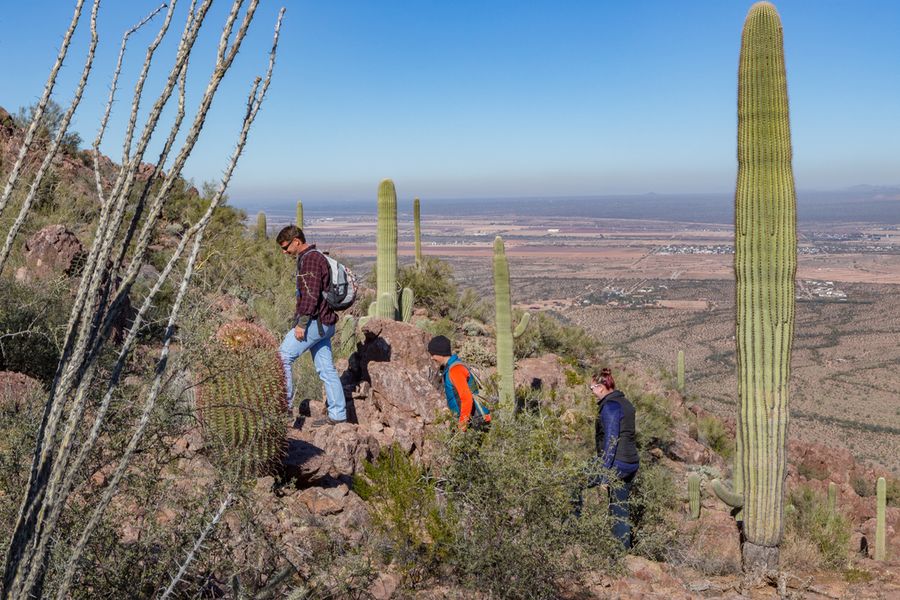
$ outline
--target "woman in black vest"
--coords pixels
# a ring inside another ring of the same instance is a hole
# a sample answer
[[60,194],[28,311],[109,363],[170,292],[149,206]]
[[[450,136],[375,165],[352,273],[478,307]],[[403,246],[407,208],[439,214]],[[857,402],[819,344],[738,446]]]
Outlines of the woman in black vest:
[[[635,437],[635,408],[621,391],[616,390],[615,382],[609,368],[604,368],[593,375],[590,387],[592,392],[598,400],[598,414],[595,426],[595,439],[598,462],[606,469],[613,469],[623,484],[615,489],[609,489],[609,508],[613,521],[613,534],[627,549],[631,548],[631,528],[628,503],[632,484],[639,467],[639,459]],[[607,483],[605,476],[601,476],[592,481],[594,485]]]

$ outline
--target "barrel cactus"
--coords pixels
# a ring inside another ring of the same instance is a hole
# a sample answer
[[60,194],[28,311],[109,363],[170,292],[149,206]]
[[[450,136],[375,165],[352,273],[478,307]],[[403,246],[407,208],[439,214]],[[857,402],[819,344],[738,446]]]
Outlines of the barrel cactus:
[[736,339],[739,407],[736,449],[740,458],[735,491],[743,495],[744,571],[777,569],[779,544],[782,538],[787,425],[789,417],[789,381],[791,348],[794,324],[795,280],[797,260],[796,209],[783,38],[779,14],[770,2],[758,2],[751,7],[744,24],[739,65],[738,100],[738,174],[735,198]]
[[298,200],[296,204],[296,226],[303,229],[304,225],[304,219],[303,206],[302,201]]
[[421,245],[420,205],[420,199],[415,197],[413,206],[414,220],[414,232],[415,254],[415,262],[416,268],[421,268],[423,264],[423,259]]
[[884,477],[879,477],[877,481],[876,490],[876,521],[875,544],[874,559],[883,562],[886,558],[886,481]]
[[255,476],[269,471],[283,455],[286,449],[286,421],[287,399],[285,375],[278,351],[278,345],[273,335],[260,326],[246,321],[227,323],[220,327],[208,348],[200,369],[200,381],[195,394],[196,408],[206,442],[213,450],[211,457],[224,468],[242,477]]
[[266,214],[263,212],[258,212],[257,219],[255,235],[256,239],[260,240],[264,240],[268,239],[267,231],[267,227]]
[[376,245],[377,307],[375,316],[394,320],[397,316],[397,273],[398,269],[397,250],[397,200],[395,187],[393,181],[385,178],[380,184],[378,192]]
[[688,486],[690,511],[691,519],[695,520],[699,519],[701,510],[700,495],[700,476],[696,473],[691,473],[688,478]]

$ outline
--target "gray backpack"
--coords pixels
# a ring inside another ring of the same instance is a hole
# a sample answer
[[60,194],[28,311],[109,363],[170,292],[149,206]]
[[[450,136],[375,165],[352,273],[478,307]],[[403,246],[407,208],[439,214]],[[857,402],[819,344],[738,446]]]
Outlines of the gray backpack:
[[[312,252],[317,252],[325,258],[329,269],[329,282],[322,292],[322,299],[335,311],[341,311],[350,308],[357,298],[358,285],[356,277],[350,269],[327,254],[316,249]],[[300,261],[298,261],[298,274],[300,267]]]

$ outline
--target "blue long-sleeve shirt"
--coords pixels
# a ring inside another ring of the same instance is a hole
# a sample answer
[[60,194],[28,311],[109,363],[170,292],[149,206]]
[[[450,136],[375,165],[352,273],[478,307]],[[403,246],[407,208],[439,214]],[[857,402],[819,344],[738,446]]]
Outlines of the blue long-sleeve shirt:
[[[616,460],[616,456],[621,435],[622,423],[624,412],[619,399],[625,397],[619,392],[613,392],[601,402],[600,413],[598,418],[596,439],[598,455],[593,465],[607,469],[615,469],[619,477],[623,478],[636,472],[639,467],[639,461],[631,462]],[[592,485],[607,483],[607,477],[601,473],[593,479]],[[636,457],[636,449],[632,449],[631,453]]]

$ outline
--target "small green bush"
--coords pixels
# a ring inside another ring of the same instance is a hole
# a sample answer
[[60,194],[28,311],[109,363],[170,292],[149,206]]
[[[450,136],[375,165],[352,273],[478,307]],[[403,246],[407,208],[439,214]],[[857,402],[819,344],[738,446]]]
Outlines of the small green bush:
[[448,316],[452,309],[456,307],[458,299],[457,286],[453,276],[453,270],[449,264],[434,257],[425,257],[423,264],[418,269],[414,264],[401,267],[398,272],[398,285],[401,289],[407,287],[413,290],[416,306],[426,308],[430,313],[444,317]]
[[[537,312],[532,315],[531,321],[523,334],[514,340],[514,350],[516,358],[522,358],[549,353],[557,354],[563,359],[583,361],[596,354],[599,348],[599,343],[582,328],[577,326],[565,324],[557,315],[546,312]],[[513,321],[517,323],[521,317],[522,311],[516,310],[513,316]]]
[[734,453],[734,442],[722,422],[716,416],[708,415],[698,419],[697,423],[698,441],[706,445],[727,461],[731,459]]
[[842,568],[847,564],[851,531],[850,523],[846,516],[829,510],[826,498],[806,485],[791,492],[789,498],[789,505],[794,508],[785,511],[785,531],[811,543],[818,552],[822,566],[829,568]]
[[583,468],[586,457],[563,449],[567,446],[565,425],[554,415],[523,412],[515,419],[496,418],[488,434],[470,432],[452,437],[447,443],[446,461],[440,470],[441,487],[460,517],[453,548],[447,561],[462,584],[496,598],[558,598],[562,589],[576,589],[585,573],[610,568],[619,553],[617,542],[612,539],[605,504],[586,504],[580,518],[575,516],[573,499],[577,489],[584,483]]
[[434,482],[422,467],[415,464],[400,448],[395,445],[381,453],[377,460],[365,463],[363,474],[354,476],[353,489],[364,500],[369,501],[375,523],[386,538],[385,557],[386,561],[396,566],[405,574],[419,578],[423,576],[438,562],[446,557],[456,527],[456,517],[450,505],[439,503]]

